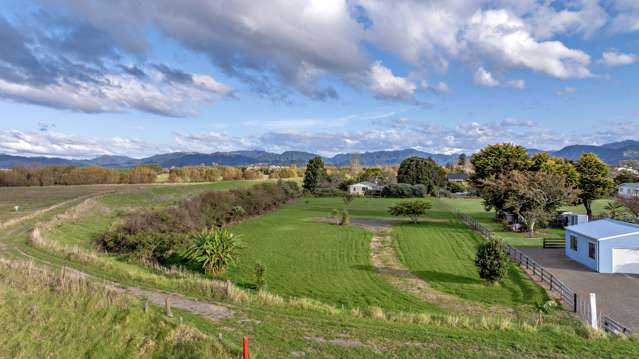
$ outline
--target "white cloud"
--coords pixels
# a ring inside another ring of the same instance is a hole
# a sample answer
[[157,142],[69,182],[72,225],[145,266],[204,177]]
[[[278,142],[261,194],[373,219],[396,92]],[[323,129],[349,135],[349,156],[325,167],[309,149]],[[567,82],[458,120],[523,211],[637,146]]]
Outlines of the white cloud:
[[425,80],[420,81],[420,85],[422,89],[430,91],[434,93],[440,93],[438,94],[448,93],[450,89],[446,83],[442,81],[440,81],[436,83],[431,85]]
[[634,32],[639,31],[639,2],[632,0],[612,0],[611,3],[616,13],[612,21],[611,29],[616,32]]
[[521,90],[525,88],[525,81],[520,79],[518,80],[511,80],[502,82],[494,78],[493,74],[488,71],[482,67],[479,67],[476,71],[474,75],[474,82],[479,85],[489,87],[503,86]]
[[384,98],[403,100],[409,100],[413,99],[417,86],[411,81],[406,78],[395,76],[390,69],[383,66],[380,62],[376,62],[371,67],[368,76],[368,87],[373,93]]
[[68,81],[59,79],[50,84],[42,85],[12,82],[0,78],[0,96],[19,102],[24,102],[90,113],[109,112],[121,112],[133,109],[168,116],[179,117],[193,115],[198,107],[203,104],[211,102],[231,92],[230,88],[205,75],[188,75],[193,81],[176,82],[169,79],[159,71],[149,67],[145,69],[148,77],[141,79],[126,73],[105,73],[84,80]]
[[474,77],[474,82],[479,85],[483,86],[492,87],[499,86],[500,83],[493,76],[493,75],[482,67],[479,67],[476,71]]
[[616,66],[627,65],[635,63],[639,58],[637,55],[629,53],[622,53],[614,51],[607,51],[603,52],[601,62],[609,66]]

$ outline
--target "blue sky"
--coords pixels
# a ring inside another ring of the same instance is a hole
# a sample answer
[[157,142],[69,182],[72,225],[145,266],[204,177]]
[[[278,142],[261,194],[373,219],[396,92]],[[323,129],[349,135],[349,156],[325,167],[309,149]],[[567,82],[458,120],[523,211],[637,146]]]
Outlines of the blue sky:
[[542,149],[557,149],[570,144],[595,144],[639,138],[639,49],[639,2],[631,0],[511,1],[383,1],[379,0],[319,1],[151,1],[7,0],[0,5],[0,127],[0,153],[19,155],[50,155],[79,158],[108,154],[141,156],[174,151],[208,152],[251,149],[275,151],[299,150],[329,154],[344,152],[415,148],[437,153],[473,152],[486,144],[507,141]]

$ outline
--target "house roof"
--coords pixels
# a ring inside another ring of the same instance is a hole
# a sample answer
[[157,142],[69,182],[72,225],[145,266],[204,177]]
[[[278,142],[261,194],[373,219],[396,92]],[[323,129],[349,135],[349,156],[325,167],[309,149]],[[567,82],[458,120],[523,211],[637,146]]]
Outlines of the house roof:
[[447,174],[447,179],[450,180],[466,180],[469,178],[467,174],[463,173],[451,173]]
[[624,184],[620,184],[619,187],[628,187],[632,188],[639,189],[639,183],[622,183]]
[[373,188],[375,188],[380,187],[376,184],[368,181],[362,181],[364,182],[360,182],[352,184],[351,186],[355,186],[357,185],[361,186],[365,186]]
[[567,230],[580,234],[599,241],[609,239],[631,235],[639,234],[639,225],[611,219],[603,219],[581,224],[574,225],[566,227]]

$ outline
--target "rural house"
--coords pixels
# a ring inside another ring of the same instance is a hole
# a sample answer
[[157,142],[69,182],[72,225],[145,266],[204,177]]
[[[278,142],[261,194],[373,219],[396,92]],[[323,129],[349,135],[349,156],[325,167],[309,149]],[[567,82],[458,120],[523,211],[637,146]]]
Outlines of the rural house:
[[467,174],[463,173],[450,173],[448,174],[447,175],[447,181],[450,182],[463,182],[468,180],[469,178]]
[[637,197],[639,197],[639,183],[624,183],[618,186],[618,196],[626,198]]
[[602,273],[639,273],[639,225],[610,219],[604,219],[566,227],[565,238],[565,255],[595,271]]
[[377,192],[381,191],[381,186],[378,185],[374,183],[366,181],[362,182],[361,182],[353,184],[348,186],[348,192],[353,195],[363,196],[364,195],[368,192]]

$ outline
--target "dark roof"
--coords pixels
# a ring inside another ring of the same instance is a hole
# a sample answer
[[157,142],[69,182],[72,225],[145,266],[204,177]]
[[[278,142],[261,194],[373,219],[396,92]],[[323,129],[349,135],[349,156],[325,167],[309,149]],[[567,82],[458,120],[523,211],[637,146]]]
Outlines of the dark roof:
[[468,175],[464,173],[450,173],[448,174],[447,175],[447,179],[450,180],[468,180]]

